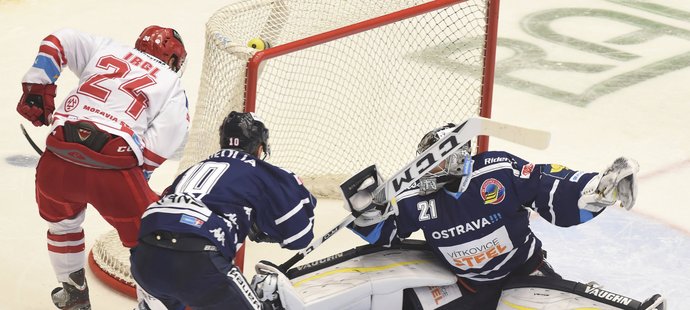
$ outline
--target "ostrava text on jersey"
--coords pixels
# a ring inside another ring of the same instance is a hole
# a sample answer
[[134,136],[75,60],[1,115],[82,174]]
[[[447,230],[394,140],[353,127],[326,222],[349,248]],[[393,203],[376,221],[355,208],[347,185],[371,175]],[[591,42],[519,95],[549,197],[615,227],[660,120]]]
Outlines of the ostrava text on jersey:
[[571,170],[563,166],[552,164],[533,164],[506,152],[486,152],[474,156],[472,179],[466,191],[462,193],[451,192],[446,188],[422,197],[416,188],[411,188],[398,196],[399,214],[390,217],[375,228],[380,231],[380,236],[366,228],[357,227],[356,231],[361,234],[370,242],[385,244],[395,242],[396,236],[404,239],[417,230],[422,230],[429,245],[452,269],[459,277],[482,282],[501,279],[526,261],[534,253],[541,250],[541,243],[528,227],[530,209],[535,210],[545,219],[554,225],[566,227],[583,223],[598,214],[578,209],[577,203],[581,191],[596,173],[585,173]]
[[222,149],[205,160],[191,167],[177,177],[161,200],[149,206],[142,217],[141,236],[145,236],[159,230],[199,235],[213,242],[225,257],[233,259],[237,250],[249,232],[252,222],[256,222],[259,229],[287,249],[299,249],[307,246],[313,237],[312,229],[316,200],[308,191],[297,176],[290,172],[272,165],[249,154],[237,150]]

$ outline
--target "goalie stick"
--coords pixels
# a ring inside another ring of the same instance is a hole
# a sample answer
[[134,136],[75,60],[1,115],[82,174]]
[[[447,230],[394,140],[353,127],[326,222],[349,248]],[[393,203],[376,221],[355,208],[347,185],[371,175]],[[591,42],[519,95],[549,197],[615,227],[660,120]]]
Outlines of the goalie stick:
[[20,123],[20,127],[23,134],[28,142],[32,147],[38,154],[38,155],[42,155],[43,153],[43,152],[37,145],[29,135],[26,130],[22,123],[21,125]]
[[[377,204],[382,205],[394,200],[396,196],[408,188],[457,150],[478,135],[488,135],[519,144],[538,149],[544,149],[548,146],[550,139],[550,133],[545,131],[512,125],[481,117],[472,117],[455,128],[449,133],[431,146],[373,191],[373,201]],[[314,241],[307,247],[301,250],[287,261],[277,268],[285,273],[291,267],[340,230],[354,221],[356,217],[373,208],[372,204],[364,210],[349,215],[339,224],[319,239]]]

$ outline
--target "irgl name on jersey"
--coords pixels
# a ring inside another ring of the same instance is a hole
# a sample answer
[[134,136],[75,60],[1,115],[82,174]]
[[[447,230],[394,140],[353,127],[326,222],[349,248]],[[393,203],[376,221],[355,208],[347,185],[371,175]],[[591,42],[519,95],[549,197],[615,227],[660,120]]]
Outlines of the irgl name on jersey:
[[156,78],[156,74],[161,70],[157,67],[154,67],[150,62],[146,61],[145,61],[141,58],[137,56],[135,56],[130,52],[123,58],[131,64],[135,66],[138,66],[147,71],[150,76]]

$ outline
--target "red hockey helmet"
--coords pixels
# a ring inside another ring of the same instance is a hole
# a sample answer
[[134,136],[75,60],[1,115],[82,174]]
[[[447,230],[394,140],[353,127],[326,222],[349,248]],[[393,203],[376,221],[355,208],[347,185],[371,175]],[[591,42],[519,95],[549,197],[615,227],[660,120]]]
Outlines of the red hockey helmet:
[[136,41],[135,46],[136,49],[158,58],[167,64],[170,64],[170,59],[174,57],[174,60],[170,66],[173,71],[178,72],[183,67],[187,54],[181,37],[177,31],[171,28],[166,28],[155,25],[153,25],[144,29]]

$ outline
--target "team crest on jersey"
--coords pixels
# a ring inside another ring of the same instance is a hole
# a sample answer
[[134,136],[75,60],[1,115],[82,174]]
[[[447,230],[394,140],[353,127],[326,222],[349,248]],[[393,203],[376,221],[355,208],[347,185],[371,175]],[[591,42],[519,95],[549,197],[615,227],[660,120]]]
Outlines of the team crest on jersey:
[[80,128],[77,131],[78,136],[81,141],[84,141],[88,139],[91,135],[92,131],[88,129]]
[[79,98],[75,95],[73,95],[68,98],[65,101],[64,107],[66,112],[70,112],[74,110],[79,104]]
[[506,194],[505,192],[505,188],[502,183],[497,180],[493,178],[491,178],[484,181],[481,186],[480,193],[483,200],[485,204],[497,204],[501,203],[504,199]]

